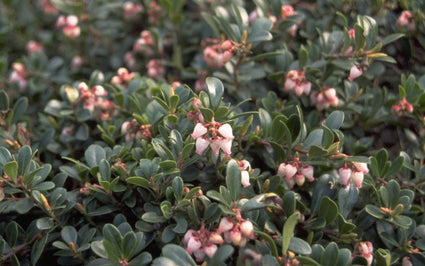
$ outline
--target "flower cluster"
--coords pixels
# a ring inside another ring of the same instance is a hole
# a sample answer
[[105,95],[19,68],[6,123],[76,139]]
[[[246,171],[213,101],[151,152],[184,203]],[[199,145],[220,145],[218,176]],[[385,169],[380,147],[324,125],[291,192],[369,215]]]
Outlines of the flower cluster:
[[223,217],[220,222],[217,232],[219,234],[223,234],[224,238],[224,242],[233,244],[235,246],[244,247],[249,239],[255,239],[254,228],[252,222],[241,217],[240,212],[237,210],[236,216],[230,218],[226,217]]
[[69,38],[74,39],[78,37],[80,35],[81,31],[80,27],[78,25],[79,20],[77,16],[73,15],[69,15],[65,17],[66,16],[62,15],[60,16],[59,16],[56,22],[56,27],[62,29],[62,33]]
[[305,165],[297,158],[291,163],[281,163],[278,168],[277,175],[284,179],[289,189],[293,188],[296,183],[299,187],[303,185],[306,179],[311,182],[314,181],[314,171],[313,167],[309,165]]
[[406,99],[407,98],[403,98],[396,104],[391,107],[392,112],[398,115],[406,114],[409,113],[413,113],[414,109],[413,105],[409,103]]
[[339,99],[336,94],[336,90],[334,88],[330,88],[324,87],[323,91],[314,93],[310,97],[311,105],[315,105],[318,110],[321,110],[329,108],[330,106],[337,107],[339,104]]
[[165,69],[164,65],[162,61],[158,59],[151,59],[146,66],[147,68],[147,73],[149,77],[153,78],[158,80],[163,78],[165,73]]
[[95,109],[99,112],[99,116],[103,119],[108,119],[114,116],[116,112],[116,107],[114,103],[106,99],[105,98],[108,94],[104,87],[100,85],[96,85],[89,89],[86,83],[82,82],[77,86],[80,92],[80,96],[77,102],[82,102],[84,103],[83,107],[88,110],[92,113],[94,113]]
[[123,5],[124,15],[124,19],[127,20],[132,20],[138,17],[139,13],[143,11],[143,8],[141,4],[136,4],[132,2],[128,1],[126,1]]
[[[284,20],[288,18],[297,14],[297,13],[291,5],[283,5],[281,8],[281,20]],[[296,32],[298,28],[298,25],[296,24],[292,24],[287,30],[287,31],[293,38],[296,34]]]
[[27,79],[27,71],[25,67],[22,63],[18,63],[16,62],[12,64],[12,68],[13,70],[10,74],[8,81],[8,82],[13,83],[17,83],[20,89],[22,90],[26,87],[28,82]]
[[287,73],[284,85],[284,91],[288,92],[290,91],[294,92],[299,98],[303,93],[308,96],[311,90],[311,82],[308,81],[305,76],[305,71],[292,70]]
[[150,127],[152,126],[148,124],[146,125],[139,125],[139,124],[136,119],[131,120],[133,121],[124,121],[121,127],[121,134],[125,135],[125,138],[126,142],[129,142],[136,139],[149,139],[151,136]]
[[396,22],[396,26],[399,27],[405,27],[411,31],[415,30],[415,23],[414,16],[410,11],[406,10],[404,10],[398,18]]
[[153,48],[155,44],[151,32],[147,30],[143,30],[140,34],[140,36],[136,41],[133,46],[133,51],[139,53],[140,53],[147,57],[151,56],[153,53]]
[[35,53],[42,52],[44,51],[43,45],[35,41],[31,40],[27,43],[26,48],[26,49],[29,55],[31,55]]
[[131,80],[134,77],[135,73],[133,72],[129,73],[129,72],[126,68],[122,67],[118,69],[117,73],[118,75],[113,76],[111,79],[110,83],[114,85],[119,85],[117,84],[123,85],[127,85]]
[[366,163],[354,162],[353,162],[351,168],[346,165],[338,170],[338,172],[342,186],[349,186],[351,182],[352,181],[355,185],[357,188],[361,188],[364,177],[364,174],[368,174],[369,170]]
[[212,43],[212,44],[204,48],[203,53],[205,62],[207,63],[208,67],[213,68],[220,68],[224,65],[232,58],[235,45],[229,40],[222,41],[209,39],[205,41],[207,42],[205,43]]
[[367,260],[368,266],[372,265],[373,261],[373,247],[371,242],[369,241],[367,241],[358,243],[356,249],[357,253],[359,254]]
[[200,155],[210,146],[214,154],[218,154],[220,149],[227,155],[231,154],[232,141],[234,138],[232,128],[229,124],[222,124],[213,120],[209,123],[197,123],[191,136],[196,140],[196,153]]

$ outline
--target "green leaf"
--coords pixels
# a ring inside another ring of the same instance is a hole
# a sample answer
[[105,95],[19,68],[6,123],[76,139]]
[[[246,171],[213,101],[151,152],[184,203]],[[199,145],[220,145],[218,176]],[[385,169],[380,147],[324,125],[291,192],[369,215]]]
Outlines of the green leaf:
[[238,163],[233,159],[228,162],[226,170],[226,185],[230,193],[231,199],[232,201],[236,201],[239,199],[241,191],[241,171],[240,171]]
[[139,266],[150,265],[150,264],[152,260],[152,256],[150,253],[146,252],[143,252],[137,256],[133,259],[132,259],[128,265],[129,266]]
[[18,225],[16,222],[12,221],[9,223],[8,223],[5,229],[7,243],[8,243],[10,247],[14,247],[16,243],[18,236]]
[[15,103],[13,109],[13,116],[11,122],[14,125],[27,110],[28,106],[28,99],[25,97],[20,97]]
[[177,164],[176,161],[172,160],[165,160],[161,162],[160,161],[159,166],[162,170],[167,171],[177,168]]
[[32,199],[28,197],[26,198],[24,198],[16,202],[15,206],[16,210],[19,214],[24,214],[28,212],[34,205],[34,203]]
[[318,217],[322,217],[325,218],[326,222],[327,225],[333,222],[336,218],[338,214],[338,208],[336,203],[328,197],[326,196],[321,199],[320,207],[318,213]]
[[297,254],[304,255],[310,255],[312,251],[312,250],[309,244],[305,241],[301,239],[296,237],[292,237],[290,240],[289,246],[288,249]]
[[52,218],[50,217],[44,217],[37,219],[36,224],[36,225],[39,230],[48,230],[54,227],[54,222]]
[[[162,249],[162,256],[166,257],[172,260],[175,264],[176,265],[181,265],[196,266],[196,264],[192,258],[186,251],[183,247],[173,244],[166,244]],[[160,264],[155,264],[155,260],[153,265],[158,265]]]
[[339,129],[341,126],[344,120],[344,112],[337,110],[335,111],[334,111],[329,115],[324,124],[326,126],[330,129]]
[[146,178],[135,176],[131,177],[128,177],[126,180],[127,183],[133,184],[137,186],[148,188],[152,188],[152,186]]
[[290,244],[290,242],[294,234],[295,226],[297,225],[299,217],[300,214],[297,212],[289,216],[285,223],[283,227],[282,236],[282,254],[286,254]]
[[65,226],[61,231],[61,236],[65,243],[69,244],[71,242],[75,244],[77,244],[77,240],[78,234],[76,230],[73,226]]
[[295,193],[292,191],[286,192],[282,199],[283,203],[283,205],[284,213],[288,216],[292,215],[295,211],[296,207],[296,202]]
[[44,236],[37,239],[32,246],[31,251],[31,256],[30,254],[31,260],[31,264],[34,265],[38,265],[38,261],[45,250],[45,247],[49,238],[46,236]]
[[320,262],[322,266],[336,266],[337,262],[337,258],[339,257],[339,251],[338,246],[336,243],[332,242],[330,243],[329,243],[325,250],[325,251],[321,258]]
[[404,159],[406,159],[402,156],[398,156],[391,164],[388,170],[385,174],[385,177],[389,177],[395,174],[401,170],[404,164]]
[[375,265],[380,266],[387,266],[391,265],[391,253],[387,250],[385,250],[381,248],[379,248],[379,249],[375,251],[374,256],[375,261]]
[[337,218],[338,228],[338,232],[340,235],[345,234],[350,232],[356,228],[356,225],[350,222],[346,221],[342,215],[340,214],[338,214],[338,220]]
[[32,157],[32,151],[30,147],[26,145],[19,150],[18,155],[18,174],[21,175],[25,175],[28,168],[30,164]]
[[172,186],[174,195],[177,200],[181,200],[181,199],[183,195],[183,185],[184,185],[183,181],[181,177],[177,176],[176,178],[175,176],[172,182]]
[[340,188],[338,192],[338,207],[340,212],[343,217],[348,217],[359,198],[359,190],[354,187],[350,186],[348,186],[344,188]]
[[162,140],[158,138],[153,138],[151,142],[153,147],[155,150],[155,151],[159,156],[163,160],[174,160],[174,157],[172,153],[169,149],[169,148],[164,145]]
[[11,161],[4,164],[3,169],[4,173],[15,183],[18,175],[18,163],[15,161]]
[[207,77],[205,81],[206,83],[211,106],[213,110],[216,110],[220,103],[223,95],[224,90],[222,82],[218,79],[214,77]]
[[142,215],[142,219],[147,222],[152,223],[162,223],[168,220],[163,216],[158,215],[156,212],[147,212]]
[[304,68],[307,63],[307,62],[309,58],[309,54],[307,50],[304,46],[305,45],[301,45],[301,46],[298,53],[299,64],[299,68],[302,69]]
[[106,159],[106,153],[104,149],[100,146],[96,144],[93,144],[89,146],[85,152],[85,158],[88,165],[91,168],[98,166],[102,159]]
[[227,244],[222,244],[224,245],[220,245],[213,257],[209,260],[208,265],[223,265],[224,262],[230,257],[231,257],[234,252],[234,248],[231,245]]
[[110,182],[111,180],[111,167],[109,163],[106,159],[101,159],[99,163],[99,169],[100,177],[99,181],[105,181]]
[[7,111],[9,108],[9,98],[6,92],[7,91],[1,90],[0,93],[0,111]]
[[385,215],[385,213],[378,207],[374,205],[369,204],[365,206],[365,211],[372,216],[378,219],[383,219]]

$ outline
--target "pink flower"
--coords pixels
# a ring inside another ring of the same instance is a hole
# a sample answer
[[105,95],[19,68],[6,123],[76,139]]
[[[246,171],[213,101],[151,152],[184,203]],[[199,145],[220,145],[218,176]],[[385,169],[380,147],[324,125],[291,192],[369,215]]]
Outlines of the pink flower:
[[182,241],[183,243],[183,244],[187,245],[187,244],[190,238],[191,239],[196,233],[196,231],[192,229],[189,229],[185,234]]
[[223,233],[221,232],[226,232],[231,230],[232,229],[234,225],[232,221],[230,221],[227,217],[223,217],[220,222],[217,232],[219,234]]
[[305,71],[292,70],[287,73],[284,85],[284,91],[293,91],[299,98],[303,93],[308,96],[311,90],[311,82],[308,81],[305,76]]
[[359,251],[360,254],[367,260],[368,264],[368,266],[372,265],[373,259],[373,247],[371,242],[369,241],[365,241],[367,242],[360,242],[357,247]]
[[405,27],[412,31],[415,29],[415,22],[413,14],[409,11],[408,10],[404,10],[399,17],[396,22],[396,26],[399,27]]
[[362,75],[362,69],[358,66],[355,65],[351,67],[350,72],[348,79],[349,81],[353,81],[356,78]]
[[221,126],[220,126],[218,130],[221,135],[225,138],[230,140],[234,139],[234,137],[233,135],[231,126],[229,124],[225,124]]
[[162,79],[165,73],[165,68],[162,61],[158,59],[153,59],[149,61],[147,65],[148,72],[148,76],[155,79]]
[[341,168],[338,170],[339,176],[341,180],[341,184],[345,186],[348,186],[350,180],[351,174],[352,172],[350,168],[346,167],[342,168]]
[[281,8],[281,14],[282,12],[281,18],[284,19],[288,18],[288,17],[296,15],[297,13],[291,5],[283,5]]
[[191,254],[196,251],[197,251],[201,248],[202,244],[200,240],[193,236],[189,238],[187,242],[187,246],[186,251],[190,254]]
[[206,246],[204,247],[204,251],[206,255],[210,258],[212,258],[216,252],[218,248],[217,245],[212,244],[208,246]]
[[254,233],[254,229],[253,225],[250,221],[246,220],[240,223],[240,230],[243,236],[250,238],[253,238]]
[[294,177],[297,172],[297,168],[291,164],[289,164],[281,163],[279,166],[277,175],[281,177],[283,177],[287,180],[292,179],[290,178]]
[[39,52],[43,52],[44,48],[43,48],[42,44],[39,43],[35,41],[32,40],[27,43],[26,47],[28,54],[32,55],[31,54]]
[[301,171],[301,172],[310,182],[314,181],[314,170],[312,166],[308,165],[308,166],[303,167]]
[[134,2],[126,1],[123,6],[124,12],[124,17],[126,20],[130,20],[136,18],[139,12],[143,11],[143,9],[142,5],[133,3]]
[[209,237],[209,241],[212,243],[220,245],[223,244],[224,241],[222,237],[219,233],[213,232],[211,232]]
[[353,171],[351,175],[351,179],[354,183],[357,188],[361,188],[362,187],[362,183],[364,178],[364,173],[360,171]]
[[367,166],[367,163],[355,162],[353,162],[354,167],[359,171],[363,172],[363,174],[365,174],[369,173],[369,170]]

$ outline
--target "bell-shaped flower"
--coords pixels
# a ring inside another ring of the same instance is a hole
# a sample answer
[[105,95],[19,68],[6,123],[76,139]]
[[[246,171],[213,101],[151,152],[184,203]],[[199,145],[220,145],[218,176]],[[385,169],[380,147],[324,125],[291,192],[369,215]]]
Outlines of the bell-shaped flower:
[[239,246],[240,243],[242,239],[242,235],[240,231],[238,230],[232,230],[234,231],[230,231],[230,239],[233,245],[235,246]]
[[203,249],[206,255],[210,258],[212,258],[216,252],[218,248],[217,245],[213,244],[207,246],[206,245]]
[[301,171],[301,172],[310,182],[314,181],[314,170],[312,166],[308,165],[308,166],[303,167]]
[[362,187],[362,183],[364,178],[364,173],[360,171],[353,171],[351,175],[351,179],[354,183],[357,188],[361,188]]
[[196,153],[200,155],[202,155],[202,154],[208,146],[209,144],[210,146],[210,142],[208,140],[201,138],[197,138],[196,141],[196,145],[195,143],[196,149]]
[[208,131],[208,129],[201,123],[197,123],[195,126],[193,133],[190,135],[195,139],[197,139],[201,137],[207,133]]
[[341,182],[342,185],[347,186],[348,186],[351,177],[352,171],[351,169],[347,167],[343,167],[338,170],[338,172]]
[[296,174],[294,178],[295,182],[298,186],[302,186],[304,184],[305,180],[305,176],[302,174]]
[[250,181],[249,172],[244,170],[245,171],[241,171],[241,183],[243,187],[247,187],[250,186]]
[[192,236],[192,237],[188,239],[186,251],[190,254],[192,254],[194,252],[199,250],[202,246],[202,245],[201,241],[197,238]]
[[281,176],[279,177],[283,177],[287,180],[291,179],[297,172],[297,168],[291,164],[289,164],[281,163],[279,166],[277,175]]
[[233,139],[223,139],[219,141],[219,146],[223,151],[224,153],[228,155],[231,154],[232,140]]
[[253,238],[254,230],[253,224],[249,221],[247,220],[240,222],[240,230],[243,236],[250,238]]
[[357,170],[363,172],[363,174],[367,174],[369,171],[367,164],[368,163],[354,162],[353,163],[353,164]]
[[359,66],[355,65],[353,65],[350,70],[349,76],[348,79],[349,81],[353,81],[356,78],[362,75],[363,71],[362,70]]
[[217,230],[217,233],[220,234],[223,232],[225,232],[230,231],[233,227],[234,226],[233,222],[228,219],[227,217],[223,217],[220,222],[219,226]]
[[228,124],[224,124],[220,126],[218,130],[219,132],[224,138],[232,140],[233,139],[234,139],[233,133],[232,131],[232,127]]

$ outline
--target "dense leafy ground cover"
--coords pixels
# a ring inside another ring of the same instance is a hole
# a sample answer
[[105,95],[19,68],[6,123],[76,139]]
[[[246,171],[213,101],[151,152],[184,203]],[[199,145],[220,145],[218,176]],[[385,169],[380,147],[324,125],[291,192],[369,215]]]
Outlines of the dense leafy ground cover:
[[425,148],[425,5],[423,1],[281,0],[154,0],[132,1],[108,0],[0,0],[0,265],[7,265],[405,265],[425,265],[424,166]]

